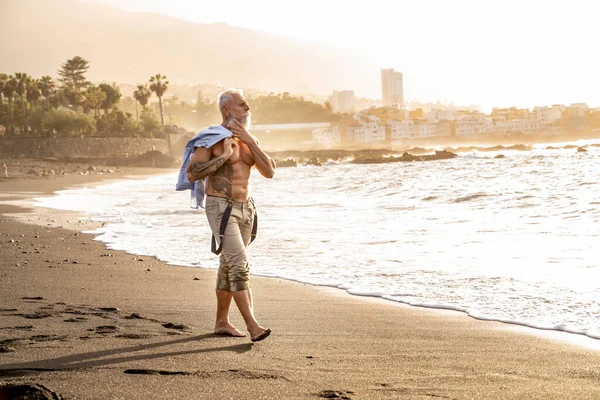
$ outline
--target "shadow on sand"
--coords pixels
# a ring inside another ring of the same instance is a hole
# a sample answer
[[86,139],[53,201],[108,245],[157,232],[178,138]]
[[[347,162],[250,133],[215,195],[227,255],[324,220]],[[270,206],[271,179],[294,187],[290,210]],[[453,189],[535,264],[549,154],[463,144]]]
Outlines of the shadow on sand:
[[[213,333],[174,340],[105,350],[71,355],[56,358],[16,364],[3,365],[0,369],[0,377],[17,376],[23,376],[32,373],[41,372],[64,371],[89,368],[135,361],[158,359],[168,357],[219,351],[228,352],[244,353],[252,350],[253,344],[249,343],[209,348],[166,352],[139,354],[141,352],[184,343],[198,341],[216,337]],[[139,353],[137,354],[127,355],[127,353]]]

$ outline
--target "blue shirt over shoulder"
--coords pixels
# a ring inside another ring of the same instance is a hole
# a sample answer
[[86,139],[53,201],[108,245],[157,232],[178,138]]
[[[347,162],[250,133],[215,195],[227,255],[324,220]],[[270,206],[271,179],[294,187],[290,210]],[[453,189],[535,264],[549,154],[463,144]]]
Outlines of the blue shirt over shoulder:
[[197,209],[200,207],[205,208],[206,195],[206,191],[208,183],[208,177],[195,182],[191,183],[187,177],[187,167],[197,147],[204,147],[208,149],[223,139],[232,137],[232,132],[221,125],[216,125],[208,128],[200,132],[195,136],[189,140],[185,147],[182,162],[182,166],[179,172],[176,188],[177,191],[191,190],[191,207]]

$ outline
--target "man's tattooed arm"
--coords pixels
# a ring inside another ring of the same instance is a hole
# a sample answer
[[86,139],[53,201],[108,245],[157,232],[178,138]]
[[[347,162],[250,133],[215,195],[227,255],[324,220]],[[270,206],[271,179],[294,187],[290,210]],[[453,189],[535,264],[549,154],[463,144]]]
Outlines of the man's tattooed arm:
[[194,181],[203,179],[207,176],[212,174],[218,170],[227,160],[227,158],[223,156],[219,156],[207,162],[189,162],[187,170],[189,176],[193,177]]

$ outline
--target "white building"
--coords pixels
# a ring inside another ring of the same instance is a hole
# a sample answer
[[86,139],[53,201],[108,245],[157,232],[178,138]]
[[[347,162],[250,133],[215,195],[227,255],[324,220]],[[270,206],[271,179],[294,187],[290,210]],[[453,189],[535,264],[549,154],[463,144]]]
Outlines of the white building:
[[589,106],[585,103],[573,103],[567,108],[570,110],[571,114],[572,115],[581,117],[584,116],[589,109]]
[[351,130],[354,138],[354,142],[358,144],[363,144],[380,142],[384,142],[386,138],[385,131],[385,127],[375,122],[371,122],[366,124],[354,127],[347,128],[347,130]]
[[341,145],[341,132],[338,126],[335,126],[330,128],[324,128],[314,129],[312,132],[313,145],[320,148],[327,148],[336,147]]
[[538,122],[542,125],[548,125],[554,123],[562,118],[562,111],[563,107],[559,106],[553,106],[551,107],[535,107],[533,110],[534,115],[535,115]]
[[413,138],[428,138],[435,137],[437,129],[436,123],[431,123],[424,121],[416,121],[414,127]]
[[389,129],[391,142],[392,146],[402,144],[405,139],[421,139],[437,137],[446,137],[451,136],[450,121],[431,122],[416,120],[407,120],[405,121],[388,121],[387,128]]
[[494,127],[494,133],[497,135],[506,135],[529,134],[535,134],[540,132],[540,124],[537,120],[529,119],[511,119],[503,121],[496,121]]
[[344,91],[334,91],[332,95],[329,98],[329,102],[331,105],[334,113],[350,113],[354,112],[355,108],[355,102],[354,91],[350,90],[346,90]]
[[448,121],[454,120],[455,116],[455,109],[432,109],[426,113],[426,117],[429,122]]
[[391,135],[392,145],[396,141],[400,141],[406,139],[413,138],[415,125],[413,120],[395,121],[387,121],[387,126],[390,131]]
[[397,72],[393,69],[381,69],[382,89],[382,95],[384,106],[391,107],[391,106],[404,107],[403,77],[402,72]]
[[436,123],[436,129],[435,136],[438,137],[447,137],[452,135],[451,125],[451,121],[444,120]]
[[543,126],[540,126],[540,134],[544,136],[551,136],[560,135],[564,133],[562,127],[560,126],[556,126],[547,125]]
[[460,119],[455,121],[455,133],[456,137],[466,139],[474,138],[492,133],[494,126],[491,118],[482,115],[473,115],[465,116]]

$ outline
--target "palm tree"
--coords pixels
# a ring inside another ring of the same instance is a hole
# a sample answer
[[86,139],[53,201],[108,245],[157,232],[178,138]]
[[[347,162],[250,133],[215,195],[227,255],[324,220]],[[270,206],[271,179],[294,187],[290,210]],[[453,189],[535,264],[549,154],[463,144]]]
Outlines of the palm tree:
[[31,78],[28,74],[24,73],[15,73],[15,79],[17,82],[17,86],[16,91],[19,95],[21,100],[22,109],[24,118],[24,134],[27,134],[28,130],[28,120],[27,111],[25,105],[25,98],[27,91],[28,86]]
[[4,102],[3,95],[3,89],[5,84],[8,80],[9,79],[8,75],[4,73],[0,73],[0,110],[3,106],[3,100]]
[[37,102],[42,95],[40,89],[40,81],[38,80],[33,80],[33,79],[28,82],[27,91],[26,99],[35,107],[37,106]]
[[160,74],[155,75],[150,77],[150,90],[156,94],[159,99],[159,106],[160,110],[161,122],[163,128],[163,132],[167,139],[167,143],[169,150],[169,155],[172,155],[170,136],[166,134],[165,129],[163,111],[162,101],[162,97],[167,90],[169,83],[166,79],[168,78]]
[[56,85],[52,77],[48,76],[42,76],[40,80],[39,81],[39,87],[42,95],[45,99],[46,104],[46,108],[48,111],[50,107],[49,103],[49,99],[50,95],[55,91]]
[[[142,85],[138,85],[136,90],[133,92],[133,96],[136,101],[136,116],[137,114],[137,103],[139,102],[140,104],[143,108],[143,112],[147,111],[146,110],[146,106],[150,97],[152,93],[152,92],[145,83]],[[139,116],[138,118],[138,123],[139,121]]]
[[106,93],[97,86],[92,85],[88,87],[86,92],[84,93],[83,110],[86,115],[90,110],[94,110],[95,117],[99,117],[99,110],[106,98]]
[[13,76],[9,75],[7,79],[2,88],[2,93],[8,100],[10,116],[11,116],[11,133],[14,129],[14,116],[12,104],[14,94],[17,86],[17,82]]

